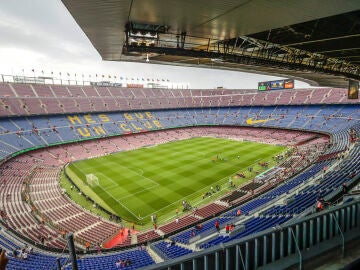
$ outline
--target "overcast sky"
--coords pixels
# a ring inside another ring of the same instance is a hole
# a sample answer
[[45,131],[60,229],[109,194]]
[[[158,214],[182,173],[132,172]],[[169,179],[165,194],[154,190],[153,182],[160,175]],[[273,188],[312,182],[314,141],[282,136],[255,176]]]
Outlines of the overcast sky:
[[[191,88],[214,88],[221,86],[228,88],[257,88],[257,82],[276,79],[280,78],[246,73],[206,69],[148,64],[144,63],[113,62],[103,61],[92,45],[60,0],[0,0],[0,74],[25,75],[33,76],[32,69],[34,69],[36,75],[40,75],[43,70],[46,76],[52,72],[66,74],[83,74],[87,77],[96,73],[120,77],[153,78],[168,79],[173,82],[180,82],[189,83]],[[296,81],[296,88],[307,87],[306,83]]]

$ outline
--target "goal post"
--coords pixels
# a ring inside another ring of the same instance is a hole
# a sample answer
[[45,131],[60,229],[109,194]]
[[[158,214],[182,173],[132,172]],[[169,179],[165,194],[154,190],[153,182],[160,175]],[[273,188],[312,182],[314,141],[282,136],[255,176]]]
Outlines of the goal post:
[[98,186],[99,184],[99,180],[97,176],[93,174],[87,174],[86,177],[86,181],[88,185],[92,187],[94,186]]

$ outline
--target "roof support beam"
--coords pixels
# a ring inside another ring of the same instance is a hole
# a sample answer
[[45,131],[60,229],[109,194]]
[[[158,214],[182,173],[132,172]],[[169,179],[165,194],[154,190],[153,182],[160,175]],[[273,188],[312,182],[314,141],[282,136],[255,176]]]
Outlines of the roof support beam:
[[353,35],[349,35],[334,37],[321,39],[315,40],[311,40],[302,42],[286,44],[283,46],[295,46],[308,44],[315,43],[324,42],[334,40],[344,39],[349,38],[356,37],[360,36],[360,34],[355,34]]

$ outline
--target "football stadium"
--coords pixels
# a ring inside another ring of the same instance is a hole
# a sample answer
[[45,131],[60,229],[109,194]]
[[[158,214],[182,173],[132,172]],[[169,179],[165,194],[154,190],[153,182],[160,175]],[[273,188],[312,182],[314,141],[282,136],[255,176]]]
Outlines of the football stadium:
[[[159,64],[164,67],[193,68],[278,76],[283,79],[256,82],[257,87],[246,89],[212,88],[174,87],[164,79],[125,79],[111,75],[65,77],[59,74],[32,71],[32,76],[23,74],[0,75],[0,269],[75,269],[212,270],[291,269],[360,269],[360,105],[359,92],[360,70],[360,2],[355,0],[300,1],[292,0],[215,1],[71,0],[56,0],[90,42],[103,61],[142,63],[148,66]],[[308,88],[297,87],[297,82],[307,82]]]

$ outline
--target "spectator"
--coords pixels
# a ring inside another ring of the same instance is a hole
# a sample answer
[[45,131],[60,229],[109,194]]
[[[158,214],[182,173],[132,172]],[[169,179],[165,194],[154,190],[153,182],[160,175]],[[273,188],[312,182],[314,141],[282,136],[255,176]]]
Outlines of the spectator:
[[16,249],[14,249],[12,253],[13,253],[13,257],[16,258],[18,257],[18,253]]
[[318,200],[317,199],[316,210],[317,212],[321,212],[319,211],[323,210],[323,202],[320,200],[322,199]]
[[343,195],[347,194],[348,190],[348,188],[346,183],[345,181],[342,185],[342,189]]
[[18,257],[18,258],[22,259],[23,254],[22,249],[20,249],[17,251]]
[[120,269],[122,266],[121,265],[121,261],[119,258],[116,262],[116,269]]
[[0,254],[0,270],[5,270],[6,268],[7,262],[8,264],[8,258],[5,253],[5,250],[2,250]]
[[28,246],[27,251],[28,254],[32,254],[33,250],[34,249],[30,246]]
[[22,253],[22,259],[26,260],[28,258],[28,254],[25,249],[24,249]]
[[237,216],[240,216],[241,215],[241,211],[240,207],[237,211]]
[[96,247],[97,253],[101,253],[101,250],[99,242]]
[[220,231],[220,225],[218,220],[216,220],[215,224],[215,228],[216,228],[219,233]]
[[89,251],[90,247],[90,242],[86,241],[85,246],[87,253]]

